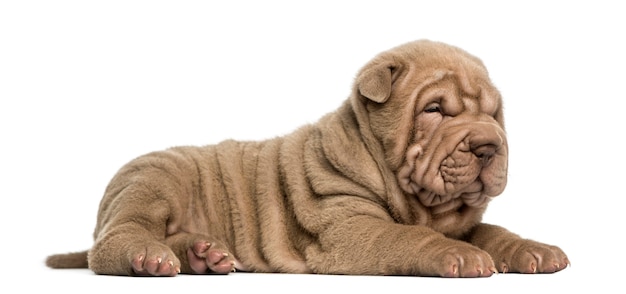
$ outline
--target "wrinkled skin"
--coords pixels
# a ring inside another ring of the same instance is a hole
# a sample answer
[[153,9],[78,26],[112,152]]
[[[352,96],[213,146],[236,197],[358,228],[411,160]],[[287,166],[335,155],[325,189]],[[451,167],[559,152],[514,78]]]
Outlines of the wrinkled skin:
[[350,98],[338,109],[311,125],[304,126],[289,135],[259,142],[224,141],[218,144],[196,147],[178,147],[141,156],[122,167],[108,185],[99,209],[93,247],[88,251],[50,256],[46,263],[52,267],[88,267],[99,274],[149,276],[175,276],[180,273],[195,274],[227,274],[234,271],[338,274],[409,275],[452,277],[487,277],[496,272],[553,273],[566,268],[570,261],[560,248],[523,238],[501,227],[480,222],[490,200],[501,194],[506,185],[508,149],[500,94],[491,83],[486,69],[480,60],[456,47],[428,41],[415,41],[379,54],[359,71]]
[[[408,198],[409,211],[400,211],[407,222],[425,226],[450,238],[441,241],[441,248],[450,248],[439,252],[440,267],[430,274],[451,277],[465,277],[488,276],[495,272],[550,273],[564,269],[570,262],[560,248],[521,238],[501,227],[480,223],[482,215],[491,199],[502,193],[507,183],[508,149],[500,94],[492,84],[481,61],[454,48],[434,45],[414,50],[408,48],[394,54],[382,53],[361,71],[357,86],[361,94],[366,98],[366,106],[374,135],[383,145],[387,163],[395,173],[399,186]],[[404,110],[391,119],[388,108]],[[458,57],[463,56],[451,62],[450,56]],[[411,196],[418,202],[411,202]],[[465,241],[460,243],[450,239]]]
[[[463,97],[452,91],[437,91],[435,96],[426,92],[418,105],[415,136],[408,148],[405,157],[405,162],[398,172],[398,178],[403,190],[407,193],[416,195],[422,204],[433,209],[433,213],[437,214],[451,210],[456,210],[463,204],[473,207],[485,207],[491,197],[499,195],[506,185],[507,161],[507,149],[505,132],[494,116],[497,111],[498,97]],[[455,89],[451,82],[445,82],[440,86]]]

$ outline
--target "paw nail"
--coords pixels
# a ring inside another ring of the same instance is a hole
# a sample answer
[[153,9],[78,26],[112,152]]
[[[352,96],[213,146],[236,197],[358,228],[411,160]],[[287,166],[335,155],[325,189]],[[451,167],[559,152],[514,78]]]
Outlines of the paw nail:
[[172,261],[168,261],[168,263],[170,266],[174,266],[174,263]]
[[225,257],[228,257],[230,255],[227,253],[223,253],[224,258]]
[[157,261],[159,264],[162,262],[162,259],[159,257],[158,256]]
[[176,267],[176,271],[179,275],[181,272],[181,271],[179,267]]

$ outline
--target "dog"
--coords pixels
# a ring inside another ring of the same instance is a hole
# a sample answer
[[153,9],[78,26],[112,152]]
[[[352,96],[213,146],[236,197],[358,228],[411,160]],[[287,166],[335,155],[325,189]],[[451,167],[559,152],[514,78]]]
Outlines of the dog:
[[357,73],[350,96],[337,110],[326,115],[314,124],[305,125],[288,135],[263,141],[242,142],[231,140],[200,147],[176,147],[140,156],[122,167],[109,183],[99,207],[93,247],[86,251],[48,256],[46,263],[51,268],[89,268],[97,274],[142,276],[175,276],[179,274],[227,274],[233,271],[370,275],[407,275],[453,277],[487,277],[499,272],[552,273],[566,268],[570,261],[560,248],[523,238],[501,227],[480,222],[489,201],[503,192],[507,181],[508,150],[501,96],[492,83],[481,60],[457,47],[428,40],[417,40],[378,54]]

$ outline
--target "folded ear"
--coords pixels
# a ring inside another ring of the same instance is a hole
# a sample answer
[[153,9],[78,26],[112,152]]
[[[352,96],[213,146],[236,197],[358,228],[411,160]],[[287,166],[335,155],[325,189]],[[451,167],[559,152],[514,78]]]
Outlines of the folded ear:
[[369,99],[378,103],[383,103],[391,96],[392,76],[392,72],[395,66],[380,64],[366,69],[359,74],[356,81],[358,90],[361,95]]

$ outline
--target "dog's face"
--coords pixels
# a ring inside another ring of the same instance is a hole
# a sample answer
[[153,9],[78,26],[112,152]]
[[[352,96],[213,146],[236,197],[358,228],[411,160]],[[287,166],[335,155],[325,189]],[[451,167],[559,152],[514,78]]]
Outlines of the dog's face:
[[490,198],[499,195],[506,185],[508,148],[503,123],[502,105],[499,93],[491,83],[486,70],[481,61],[457,48],[422,40],[419,46],[401,46],[381,54],[363,69],[357,78],[355,85],[366,105],[373,134],[382,143],[388,165],[396,172],[398,183],[405,193],[415,196],[423,206],[430,207],[433,214],[455,211],[464,205],[479,208],[486,206]]
[[402,188],[405,192],[416,195],[423,205],[433,207],[447,204],[445,208],[456,208],[463,203],[469,206],[481,207],[487,204],[489,197],[498,196],[503,190],[506,183],[507,161],[507,150],[506,137],[501,124],[496,118],[501,112],[499,97],[488,91],[466,92],[459,85],[458,78],[446,78],[432,84],[419,94],[416,101],[413,132],[406,151],[404,162],[398,172],[398,178]]

